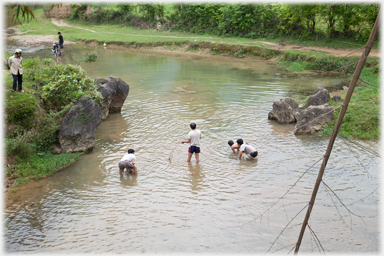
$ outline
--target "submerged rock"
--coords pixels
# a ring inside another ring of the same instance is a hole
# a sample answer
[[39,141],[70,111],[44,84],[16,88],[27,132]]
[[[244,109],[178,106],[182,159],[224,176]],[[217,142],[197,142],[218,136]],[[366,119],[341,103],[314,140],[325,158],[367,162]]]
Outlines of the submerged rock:
[[273,105],[273,109],[268,115],[268,119],[275,119],[280,123],[288,123],[295,122],[296,120],[295,115],[298,110],[298,105],[293,99],[289,97],[286,97],[279,100],[274,101]]
[[326,103],[330,100],[330,96],[327,89],[323,88],[320,87],[314,91],[313,95],[310,96],[307,100],[305,107],[306,108],[310,106],[322,105]]
[[323,125],[327,122],[332,121],[333,117],[333,112],[334,108],[329,106],[328,103],[320,106],[310,106],[299,113],[296,114],[297,123],[294,129],[294,134],[313,134],[321,130]]
[[115,77],[111,76],[105,79],[101,78],[94,79],[100,84],[97,87],[99,92],[101,93],[103,98],[104,98],[102,106],[102,120],[106,119],[110,113],[120,113],[123,105],[129,93],[129,85],[125,83],[122,79]]
[[99,104],[94,100],[88,96],[82,96],[70,109],[68,113],[64,119],[61,125],[59,133],[59,140],[62,152],[80,152],[89,151],[93,150],[95,144],[96,136],[96,130],[101,122],[102,110]]

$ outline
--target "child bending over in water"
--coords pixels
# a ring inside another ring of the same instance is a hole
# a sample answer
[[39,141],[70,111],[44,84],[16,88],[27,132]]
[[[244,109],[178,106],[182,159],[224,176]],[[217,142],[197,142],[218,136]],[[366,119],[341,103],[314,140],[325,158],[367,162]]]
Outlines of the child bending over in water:
[[119,171],[120,175],[123,171],[124,173],[124,169],[127,169],[128,173],[132,173],[136,175],[137,173],[137,168],[135,165],[135,158],[134,151],[133,149],[129,149],[128,152],[128,154],[123,156],[118,165],[119,167]]

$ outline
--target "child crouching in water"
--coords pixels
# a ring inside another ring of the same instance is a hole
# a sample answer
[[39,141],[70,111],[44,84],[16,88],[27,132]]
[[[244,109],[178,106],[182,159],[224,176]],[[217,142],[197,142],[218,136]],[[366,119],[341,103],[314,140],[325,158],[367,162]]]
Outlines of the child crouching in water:
[[120,161],[118,165],[119,167],[119,171],[120,175],[124,171],[125,167],[129,173],[137,174],[137,168],[135,165],[135,158],[134,151],[133,149],[129,149],[128,152],[128,154],[123,157]]

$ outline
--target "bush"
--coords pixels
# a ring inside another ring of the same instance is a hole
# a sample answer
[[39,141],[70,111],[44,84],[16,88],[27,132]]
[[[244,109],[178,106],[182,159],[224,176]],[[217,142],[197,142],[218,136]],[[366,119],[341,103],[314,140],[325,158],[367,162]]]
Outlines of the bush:
[[19,135],[14,138],[6,138],[5,143],[6,153],[7,157],[9,155],[16,155],[20,158],[24,159],[28,159],[31,154],[33,150],[32,147],[28,141],[28,140],[27,136],[18,134]]
[[75,101],[84,95],[89,95],[101,105],[102,101],[102,96],[97,90],[95,81],[85,75],[85,71],[78,65],[55,65],[57,66],[41,69],[41,73],[36,76],[36,81],[45,81],[48,83],[43,86],[41,96],[45,104],[50,108],[62,109],[62,108],[70,103]]
[[35,117],[35,110],[37,106],[37,101],[35,97],[30,94],[24,93],[12,94],[12,93],[7,95],[6,104],[6,112],[8,116],[8,121],[15,124],[19,125],[27,129],[31,128],[33,122]]

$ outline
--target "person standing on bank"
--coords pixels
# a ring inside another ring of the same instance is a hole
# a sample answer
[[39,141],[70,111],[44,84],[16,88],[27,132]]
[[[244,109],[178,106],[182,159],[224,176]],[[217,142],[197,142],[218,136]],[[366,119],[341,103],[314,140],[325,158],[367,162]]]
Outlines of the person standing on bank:
[[63,36],[62,37],[61,32],[58,32],[59,38],[59,43],[61,51],[60,56],[62,52],[62,54],[64,54],[64,50],[63,43],[64,43]]
[[16,90],[16,83],[18,86],[18,91],[23,93],[25,91],[23,90],[22,89],[22,60],[21,53],[22,53],[21,49],[16,49],[15,51],[15,55],[10,57],[8,60],[8,64],[10,68],[10,71],[12,75],[13,79],[13,85],[12,92],[15,92]]
[[244,152],[246,156],[247,161],[249,159],[255,159],[258,154],[258,153],[255,148],[249,145],[244,143],[242,139],[238,139],[237,142],[238,145],[240,145],[239,153],[239,159],[240,161],[243,154]]
[[190,127],[193,130],[189,132],[187,141],[183,141],[181,142],[182,144],[186,143],[190,143],[190,146],[188,150],[188,156],[187,163],[188,161],[189,163],[194,152],[197,164],[199,161],[200,145],[201,133],[200,131],[196,129],[196,124],[191,122]]

